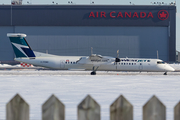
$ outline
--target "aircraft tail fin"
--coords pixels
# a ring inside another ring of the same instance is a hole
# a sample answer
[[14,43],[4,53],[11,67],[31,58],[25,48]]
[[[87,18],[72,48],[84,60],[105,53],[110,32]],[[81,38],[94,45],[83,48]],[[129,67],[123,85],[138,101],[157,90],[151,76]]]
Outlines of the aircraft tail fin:
[[16,33],[9,33],[8,32],[7,37],[9,37],[11,43],[15,54],[16,56],[16,58],[23,57],[35,57],[35,55],[31,48],[27,42],[25,38],[26,36],[26,34]]

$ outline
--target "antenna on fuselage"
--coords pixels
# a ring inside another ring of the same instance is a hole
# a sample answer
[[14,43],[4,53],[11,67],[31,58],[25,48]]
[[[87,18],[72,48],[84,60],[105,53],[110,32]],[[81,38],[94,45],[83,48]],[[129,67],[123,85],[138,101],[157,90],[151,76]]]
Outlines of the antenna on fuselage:
[[158,50],[157,51],[157,59],[159,59]]

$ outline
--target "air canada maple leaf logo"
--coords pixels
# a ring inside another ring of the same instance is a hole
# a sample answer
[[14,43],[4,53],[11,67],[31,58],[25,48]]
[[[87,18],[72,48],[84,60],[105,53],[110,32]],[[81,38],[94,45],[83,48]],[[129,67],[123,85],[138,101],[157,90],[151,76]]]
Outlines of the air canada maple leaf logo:
[[158,18],[161,20],[166,20],[169,16],[169,15],[168,11],[164,10],[160,10],[158,13]]

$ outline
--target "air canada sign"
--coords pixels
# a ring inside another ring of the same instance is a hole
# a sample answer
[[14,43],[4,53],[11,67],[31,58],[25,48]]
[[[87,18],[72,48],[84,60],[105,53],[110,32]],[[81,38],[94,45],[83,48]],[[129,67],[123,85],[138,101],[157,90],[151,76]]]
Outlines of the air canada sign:
[[[114,18],[154,18],[154,16],[152,12],[122,12],[112,11],[109,13],[107,13],[103,11],[99,12],[90,12],[89,17],[90,18],[105,18],[109,17]],[[158,18],[161,20],[165,20],[169,17],[169,13],[165,10],[160,10],[162,11],[158,12]]]

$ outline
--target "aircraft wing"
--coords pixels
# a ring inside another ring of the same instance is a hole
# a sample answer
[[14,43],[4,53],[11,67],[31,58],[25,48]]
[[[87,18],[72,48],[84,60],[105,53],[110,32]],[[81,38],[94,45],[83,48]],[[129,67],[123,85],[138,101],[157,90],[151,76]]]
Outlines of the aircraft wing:
[[89,57],[89,58],[92,62],[93,60],[96,61],[101,60],[103,57],[101,55],[93,54],[90,56]]
[[93,55],[86,57],[82,57],[78,62],[78,64],[84,64],[89,65],[98,66],[109,63],[111,62],[113,58],[108,57],[104,57],[100,55],[95,54],[91,54]]

